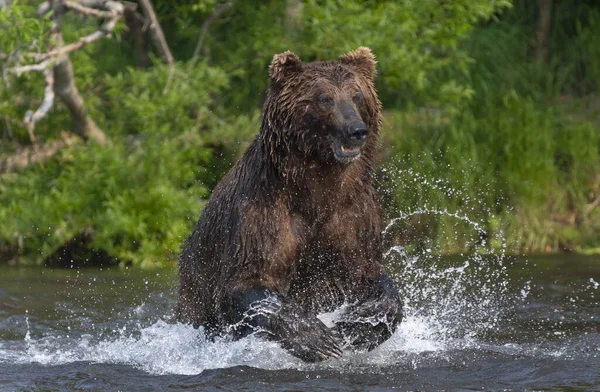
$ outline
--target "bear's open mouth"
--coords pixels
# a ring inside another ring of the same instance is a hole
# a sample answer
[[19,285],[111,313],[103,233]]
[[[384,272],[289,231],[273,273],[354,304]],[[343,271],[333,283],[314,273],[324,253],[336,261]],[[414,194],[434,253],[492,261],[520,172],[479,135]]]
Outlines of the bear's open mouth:
[[339,141],[334,138],[333,140],[332,147],[334,154],[335,158],[339,161],[345,163],[351,162],[359,157],[361,153],[361,146],[346,146],[342,145]]

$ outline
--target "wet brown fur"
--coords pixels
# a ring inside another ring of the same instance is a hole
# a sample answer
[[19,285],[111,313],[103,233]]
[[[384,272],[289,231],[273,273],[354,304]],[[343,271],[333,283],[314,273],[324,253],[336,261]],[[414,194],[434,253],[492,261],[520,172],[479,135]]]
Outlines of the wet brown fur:
[[[263,285],[311,310],[327,310],[360,296],[369,281],[381,274],[381,221],[378,201],[372,185],[373,159],[381,124],[381,105],[374,90],[375,61],[369,49],[361,48],[335,61],[304,64],[291,52],[275,55],[270,68],[271,84],[264,108],[260,132],[243,156],[216,187],[184,249],[180,259],[180,293],[178,315],[179,321],[217,328],[223,325],[222,305],[226,296],[254,285]],[[361,91],[364,102],[356,106],[362,119],[370,131],[360,157],[352,163],[342,164],[334,160],[330,143],[322,125],[338,121],[336,113],[319,111],[318,94],[327,94],[337,101],[350,102],[357,91]]]

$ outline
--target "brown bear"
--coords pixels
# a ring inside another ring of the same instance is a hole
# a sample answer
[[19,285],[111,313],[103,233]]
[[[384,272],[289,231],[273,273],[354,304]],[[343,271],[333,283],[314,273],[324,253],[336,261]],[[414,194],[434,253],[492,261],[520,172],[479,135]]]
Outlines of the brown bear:
[[[342,355],[341,346],[370,350],[390,337],[402,318],[402,303],[394,283],[383,271],[380,208],[373,185],[373,160],[381,124],[381,106],[373,85],[376,61],[370,49],[362,47],[343,56],[337,61],[303,63],[292,51],[275,55],[270,66],[270,85],[263,111],[260,131],[242,157],[215,188],[182,252],[180,259],[180,281],[177,317],[182,322],[204,327],[209,335],[230,332],[236,339],[255,332],[277,341],[293,355],[312,362]],[[329,328],[317,318],[317,313],[338,310],[334,327]]]

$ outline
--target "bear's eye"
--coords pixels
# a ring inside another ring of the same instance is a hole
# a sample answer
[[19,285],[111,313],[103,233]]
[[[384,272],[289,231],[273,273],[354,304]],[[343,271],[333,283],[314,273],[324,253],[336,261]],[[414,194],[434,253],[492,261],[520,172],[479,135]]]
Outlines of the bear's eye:
[[334,103],[333,98],[327,95],[320,95],[317,100],[318,105],[321,110],[326,110],[330,109],[333,105]]
[[354,103],[358,106],[360,106],[363,104],[364,100],[364,99],[363,95],[361,91],[357,91],[352,98]]

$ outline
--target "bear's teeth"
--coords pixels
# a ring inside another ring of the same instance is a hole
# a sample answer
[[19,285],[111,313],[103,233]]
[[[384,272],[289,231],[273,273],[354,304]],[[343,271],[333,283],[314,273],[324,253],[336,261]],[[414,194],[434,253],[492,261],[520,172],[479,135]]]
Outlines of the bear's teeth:
[[349,153],[347,152],[353,153],[359,150],[359,148],[355,147],[349,147],[347,148],[343,146],[340,147],[342,148],[340,148],[343,153]]

